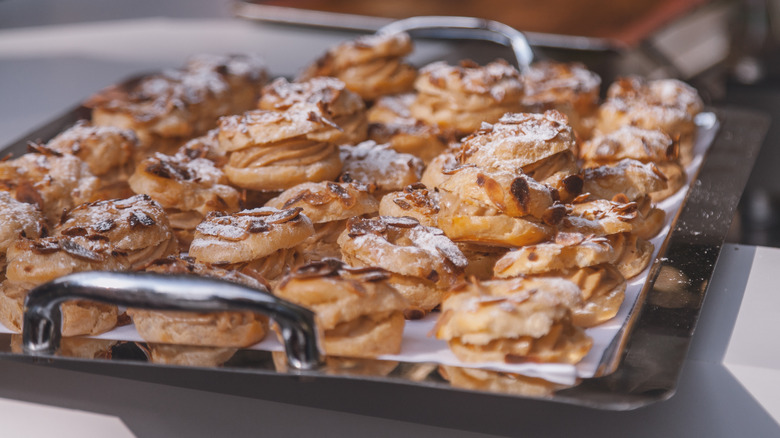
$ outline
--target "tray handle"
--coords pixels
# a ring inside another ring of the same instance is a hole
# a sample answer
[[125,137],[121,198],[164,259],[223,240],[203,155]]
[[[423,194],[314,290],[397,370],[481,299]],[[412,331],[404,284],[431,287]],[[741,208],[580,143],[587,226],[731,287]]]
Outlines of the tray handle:
[[534,55],[532,49],[523,33],[505,24],[490,20],[472,17],[446,16],[417,16],[395,21],[378,29],[376,34],[386,34],[400,32],[416,33],[426,37],[448,39],[469,39],[491,41],[511,48],[514,53],[518,67],[521,72],[527,69],[533,61]]
[[315,369],[323,362],[313,312],[307,309],[275,297],[268,290],[251,288],[243,285],[213,278],[184,275],[167,275],[151,273],[101,272],[94,271],[67,275],[39,286],[30,291],[25,300],[25,311],[23,319],[23,348],[25,353],[33,355],[52,355],[59,347],[61,336],[61,313],[59,305],[68,300],[81,299],[152,310],[168,310],[206,312],[232,310],[257,312],[267,315],[279,325],[285,347],[288,363],[293,369],[304,370]]

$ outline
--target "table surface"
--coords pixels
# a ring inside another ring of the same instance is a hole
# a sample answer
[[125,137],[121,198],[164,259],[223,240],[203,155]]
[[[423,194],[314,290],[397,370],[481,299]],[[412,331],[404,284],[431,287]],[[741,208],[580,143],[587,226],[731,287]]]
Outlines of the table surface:
[[[7,436],[108,436],[243,436],[261,431],[272,436],[382,436],[470,437],[495,435],[554,436],[624,436],[629,429],[634,436],[780,436],[780,350],[771,347],[780,300],[772,285],[774,268],[780,264],[780,249],[726,244],[717,267],[676,395],[670,400],[631,412],[607,412],[539,402],[523,402],[510,412],[485,411],[485,406],[447,406],[413,415],[406,411],[388,412],[381,418],[234,396],[0,360],[0,414]],[[179,66],[187,55],[197,52],[258,52],[265,56],[273,73],[291,75],[334,43],[351,36],[340,32],[255,24],[231,19],[227,1],[174,2],[73,0],[69,1],[5,0],[0,3],[0,142],[6,144],[69,108],[103,86],[115,83],[132,73]],[[417,50],[421,59],[440,49],[435,43]]]

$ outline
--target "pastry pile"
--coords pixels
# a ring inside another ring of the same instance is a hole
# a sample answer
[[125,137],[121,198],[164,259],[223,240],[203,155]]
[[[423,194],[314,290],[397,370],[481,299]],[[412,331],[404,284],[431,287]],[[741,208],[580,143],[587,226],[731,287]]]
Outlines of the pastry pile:
[[[87,270],[136,271],[215,277],[261,289],[314,310],[326,354],[337,356],[370,357],[401,352],[405,321],[431,316],[439,319],[434,332],[464,362],[553,362],[575,364],[587,355],[592,343],[585,329],[612,319],[622,304],[627,281],[645,271],[655,250],[649,240],[661,230],[667,217],[655,204],[684,187],[695,129],[693,118],[703,105],[695,90],[679,81],[624,78],[609,87],[604,103],[599,100],[600,77],[579,64],[540,62],[522,74],[502,59],[483,66],[467,60],[453,66],[440,61],[417,69],[403,59],[413,48],[408,34],[366,36],[334,47],[291,82],[283,78],[268,83],[265,67],[255,56],[197,56],[180,69],[151,75],[101,91],[87,102],[93,119],[81,122],[24,155],[0,163],[0,261],[4,269],[0,289],[0,323],[20,332],[24,296],[34,287],[62,275]],[[127,309],[126,313],[163,362],[171,360],[164,344],[237,348],[255,344],[275,328],[262,316],[246,312],[183,313]],[[127,320],[115,306],[80,301],[63,304],[64,336],[100,334]]]

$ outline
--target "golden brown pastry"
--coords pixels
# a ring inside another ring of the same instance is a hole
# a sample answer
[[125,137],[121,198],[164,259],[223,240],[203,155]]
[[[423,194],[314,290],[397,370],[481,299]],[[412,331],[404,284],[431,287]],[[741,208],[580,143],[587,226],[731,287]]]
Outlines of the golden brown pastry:
[[303,71],[296,80],[303,81],[319,76],[331,76],[336,77],[345,83],[348,89],[360,95],[363,99],[370,101],[384,95],[395,94],[411,91],[417,73],[414,67],[404,62],[403,57],[412,52],[413,48],[411,39],[407,33],[400,33],[369,35],[345,42],[331,49]]
[[582,329],[571,324],[571,309],[581,301],[581,293],[578,287],[570,281],[558,278],[519,278],[495,280],[465,284],[459,289],[449,294],[442,304],[442,314],[435,329],[437,338],[448,341],[450,348],[459,359],[466,362],[555,362],[576,364],[587,354],[593,342]]
[[355,146],[341,146],[341,159],[343,163],[343,171],[341,179],[347,182],[355,181],[375,185],[378,196],[394,191],[401,190],[405,187],[420,180],[425,166],[422,160],[413,155],[398,152],[386,145],[378,145],[372,141],[367,141]]
[[368,111],[369,130],[368,134],[370,139],[380,144],[388,143],[395,150],[402,153],[407,153],[417,156],[427,164],[437,156],[447,150],[449,143],[453,141],[452,133],[443,131],[436,125],[431,125],[412,117],[410,107],[416,97],[414,93],[406,93],[398,95],[384,96],[377,100]]
[[696,128],[694,118],[703,108],[703,102],[694,88],[676,79],[647,80],[634,76],[619,79],[610,86],[607,92],[607,98],[600,108],[597,130],[604,133],[612,132],[627,124],[647,129],[660,129],[680,144],[680,161],[687,165],[693,157],[693,145]]
[[626,281],[621,272],[613,263],[617,262],[619,255],[613,246],[613,240],[603,237],[589,237],[574,233],[559,233],[555,242],[546,243],[524,247],[508,253],[496,262],[494,269],[496,277],[505,278],[520,276],[547,277],[558,277],[571,281],[579,287],[582,300],[572,308],[573,324],[582,327],[591,327],[610,319],[616,315],[625,296]]
[[630,159],[624,159],[614,164],[584,169],[582,173],[583,181],[582,193],[588,193],[600,199],[612,199],[619,194],[623,194],[631,201],[640,199],[647,195],[667,188],[666,176],[652,163],[644,164],[638,161]]
[[304,182],[316,182],[335,179],[341,172],[342,166],[338,146],[333,142],[342,135],[339,127],[329,121],[317,106],[301,103],[292,106],[283,112],[276,111],[254,110],[243,114],[220,119],[218,136],[221,149],[229,154],[228,163],[222,168],[232,184],[239,187],[258,191],[283,190]]
[[229,185],[227,178],[221,170],[216,167],[212,161],[204,158],[190,158],[181,153],[173,156],[156,153],[142,160],[128,181],[131,188],[135,193],[147,195],[163,207],[179,243],[183,249],[189,248],[195,228],[210,211],[235,212],[239,210],[240,193]]
[[286,276],[275,290],[275,294],[281,298],[314,310],[317,324],[322,333],[322,344],[327,355],[362,357],[375,357],[379,355],[400,353],[405,321],[403,312],[407,304],[405,300],[389,283],[390,274],[381,268],[352,268],[337,260],[327,259],[299,267]]
[[[126,313],[131,317],[140,336],[147,342],[201,346],[228,347],[246,347],[261,341],[267,332],[268,317],[250,312],[229,311],[196,313],[192,312],[162,311],[129,308]],[[146,268],[145,272],[180,275],[192,275],[216,278],[263,290],[268,287],[256,279],[238,272],[217,268],[176,257],[171,257],[158,260]]]
[[324,118],[340,128],[340,133],[331,142],[338,144],[355,144],[367,139],[368,124],[365,105],[360,96],[348,90],[343,82],[335,78],[329,77],[315,77],[305,81],[289,83],[285,78],[278,78],[264,88],[258,105],[258,109],[278,111],[288,110],[296,104],[303,103],[317,106],[321,112]]
[[630,279],[642,273],[650,264],[655,247],[652,243],[642,238],[630,233],[621,233],[608,236],[611,245],[615,250],[614,265],[626,279]]
[[191,159],[203,158],[213,162],[216,167],[221,168],[227,163],[227,156],[226,152],[220,149],[218,135],[219,129],[213,129],[204,135],[193,139],[184,144],[176,151],[175,155],[185,157]]
[[421,225],[436,227],[438,222],[439,202],[440,197],[438,191],[430,190],[422,183],[415,183],[404,188],[403,191],[391,192],[382,197],[379,206],[379,216],[410,217],[418,220]]
[[217,119],[221,116],[243,112],[254,107],[267,76],[264,64],[259,58],[249,55],[201,55],[190,59],[182,69],[170,70],[106,89],[89,99],[86,105],[92,108],[92,123],[99,126],[113,126],[134,130],[144,149],[162,152],[172,152],[188,139],[202,135],[216,126]]
[[301,207],[281,210],[269,207],[264,207],[231,214],[211,212],[197,228],[188,253],[198,262],[237,268],[245,267],[257,271],[272,284],[288,271],[294,261],[292,248],[303,242],[315,232],[310,219],[303,215]]
[[416,219],[405,217],[380,217],[368,219],[354,218],[348,221],[347,228],[338,239],[344,260],[352,266],[365,267],[381,267],[391,272],[390,284],[396,288],[410,303],[406,316],[411,319],[420,317],[437,306],[448,289],[458,282],[468,262],[455,244],[437,228],[421,226]]
[[563,239],[559,237],[557,242],[548,242],[525,246],[509,252],[496,262],[494,269],[495,276],[499,278],[506,278],[529,274],[536,274],[554,271],[563,271],[613,262],[616,257],[615,250],[608,239],[604,237],[588,237],[579,234],[575,239]]
[[480,128],[483,122],[490,123],[496,122],[506,113],[514,113],[522,111],[523,84],[518,71],[504,60],[498,60],[482,66],[470,61],[462,61],[460,65],[452,66],[442,62],[436,62],[423,67],[414,85],[418,95],[410,108],[412,117],[445,130],[453,130],[462,134],[468,134]]
[[102,186],[119,181],[125,181],[132,172],[132,160],[140,146],[134,131],[108,126],[91,126],[89,122],[82,120],[53,138],[46,143],[46,148],[59,153],[73,155],[85,162],[93,175],[100,177]]
[[420,182],[432,190],[437,188],[453,173],[463,166],[459,164],[457,155],[453,153],[444,153],[432,159],[425,169],[421,178]]
[[649,130],[631,126],[624,126],[617,130],[604,135],[598,135],[582,147],[581,154],[585,162],[585,167],[594,167],[616,163],[624,159],[631,159],[646,163],[653,163],[666,178],[667,188],[649,194],[656,202],[664,199],[677,192],[687,181],[686,171],[678,161],[678,144],[662,131],[657,129]]
[[522,113],[504,114],[496,124],[486,126],[463,140],[461,162],[467,164],[472,164],[485,168],[494,168],[515,171],[565,151],[572,151],[576,146],[576,139],[566,117],[558,111],[551,110],[541,114]]
[[0,271],[4,271],[6,263],[6,253],[9,247],[13,245],[16,241],[22,238],[33,239],[44,237],[48,234],[48,228],[45,218],[41,212],[33,205],[15,200],[9,193],[0,191]]
[[373,187],[357,183],[320,182],[322,183],[304,183],[287,190],[275,198],[268,201],[264,206],[280,209],[301,208],[303,213],[314,223],[314,234],[296,247],[300,257],[305,262],[330,258],[342,259],[337,240],[345,228],[347,219],[376,213],[378,208],[378,203],[372,194]]
[[55,229],[55,234],[61,236],[79,236],[109,242],[113,249],[124,254],[133,269],[141,268],[153,261],[178,252],[178,243],[169,221],[162,207],[147,195],[137,195],[130,198],[118,200],[100,201],[81,205],[62,215],[61,222]]
[[553,234],[552,226],[560,222],[566,212],[563,205],[555,201],[555,193],[548,187],[540,184],[522,173],[512,173],[505,171],[493,171],[467,166],[453,173],[439,187],[441,194],[440,209],[438,220],[439,227],[454,241],[498,246],[515,247],[541,242]]
[[523,72],[524,94],[522,101],[526,111],[533,112],[541,112],[552,109],[557,110],[566,115],[571,126],[581,139],[588,139],[591,134],[597,119],[601,79],[597,74],[587,69],[582,63],[563,63],[551,61],[540,61],[532,64],[528,69]]
[[539,182],[557,190],[559,198],[562,202],[566,203],[570,202],[582,193],[583,179],[580,173],[580,168],[572,150],[566,150],[523,167],[522,172]]
[[[109,271],[125,271],[131,266],[126,257],[114,250],[111,244],[102,239],[94,239],[84,236],[57,236],[32,240],[26,239],[18,240],[8,249],[7,258],[6,280],[0,286],[0,321],[8,328],[16,332],[21,332],[24,300],[29,291],[39,285],[71,273],[96,270]],[[61,305],[62,317],[62,336],[96,335],[113,329],[117,322],[117,306],[80,300],[66,302]]]
[[43,212],[50,224],[56,224],[63,212],[81,203],[92,201],[99,189],[99,180],[91,174],[86,164],[75,156],[58,154],[44,147],[35,146],[36,153],[28,153],[15,159],[0,162],[0,190],[8,192],[17,200],[34,205]]

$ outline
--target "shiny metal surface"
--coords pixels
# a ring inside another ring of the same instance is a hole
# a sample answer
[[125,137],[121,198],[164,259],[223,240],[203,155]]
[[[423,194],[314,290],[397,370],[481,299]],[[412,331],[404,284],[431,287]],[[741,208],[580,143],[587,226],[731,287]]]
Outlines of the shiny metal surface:
[[80,299],[155,310],[170,310],[203,312],[233,310],[245,310],[269,315],[279,326],[285,347],[287,363],[295,370],[308,370],[317,368],[322,362],[313,311],[277,298],[268,291],[255,289],[219,279],[184,275],[166,275],[150,273],[103,272],[84,272],[64,276],[39,286],[30,291],[25,300],[25,310],[23,324],[23,350],[25,354],[38,356],[54,354],[60,348],[61,332],[61,314],[59,305],[67,300]]
[[400,32],[407,32],[415,36],[422,36],[439,39],[449,39],[453,38],[466,39],[474,39],[490,41],[512,48],[518,66],[521,71],[526,70],[533,61],[533,52],[526,38],[523,33],[509,26],[495,21],[471,17],[441,16],[418,16],[395,21],[378,29],[377,34],[386,34]]
[[[318,11],[299,8],[276,6],[248,0],[240,0],[234,3],[234,13],[239,17],[258,21],[350,30],[364,32],[374,32],[400,21],[407,21],[363,15]],[[526,36],[532,45],[542,47],[561,49],[593,51],[607,51],[620,49],[622,45],[616,41],[603,38],[576,36],[537,32],[524,32]],[[472,20],[477,20],[469,17],[451,17],[455,18],[468,18]],[[469,38],[461,35],[457,38]]]
[[[645,299],[637,304],[630,323],[602,360],[605,370],[613,372],[605,376],[582,380],[569,387],[519,375],[423,363],[327,357],[321,367],[303,373],[288,365],[282,352],[159,345],[99,339],[65,338],[57,354],[23,354],[19,335],[0,335],[0,356],[17,360],[49,363],[59,367],[106,374],[130,368],[134,378],[202,389],[332,408],[332,397],[316,395],[324,391],[348,391],[366,396],[379,385],[399,393],[424,391],[429,397],[451,397],[457,392],[478,401],[497,397],[509,404],[516,398],[546,400],[603,409],[619,410],[632,409],[668,398],[673,394],[724,238],[769,123],[764,114],[738,109],[715,108],[721,127],[690,190],[666,243],[655,263],[645,288]],[[175,295],[199,286],[200,280],[169,278],[160,284],[160,278],[123,274],[128,282],[142,282],[124,288],[147,291],[122,296],[120,304],[139,306],[133,301],[143,297],[149,298],[148,289],[162,288]],[[53,125],[73,123],[81,115],[78,110],[10,146],[22,149],[28,139],[45,138],[45,132],[56,132]],[[99,276],[88,281],[76,278],[84,286],[110,289],[112,284],[93,283]],[[63,284],[54,283],[50,290],[34,294],[56,294]],[[76,297],[101,299],[96,293],[83,291]],[[193,310],[204,310],[205,302],[193,305]],[[169,304],[147,303],[154,308],[165,308]],[[259,387],[274,389],[253,392],[249,388]],[[215,306],[228,305],[220,299]]]

